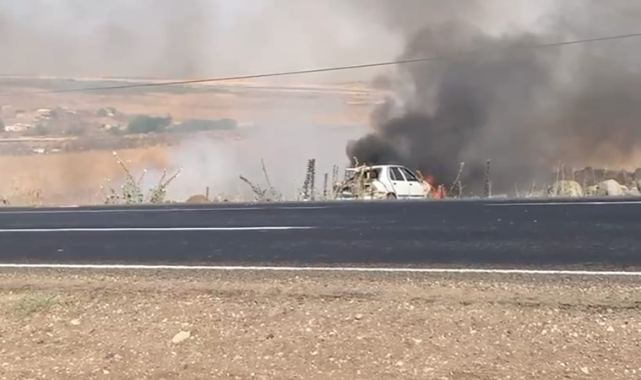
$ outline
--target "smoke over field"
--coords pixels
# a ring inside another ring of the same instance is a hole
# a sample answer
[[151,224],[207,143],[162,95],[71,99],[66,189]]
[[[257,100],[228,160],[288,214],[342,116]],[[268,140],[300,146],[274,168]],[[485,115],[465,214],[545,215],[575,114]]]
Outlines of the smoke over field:
[[[448,17],[428,23],[421,28],[407,31],[402,59],[441,56],[454,58],[436,62],[402,66],[392,81],[394,94],[372,114],[373,132],[347,146],[348,157],[372,164],[386,162],[402,163],[435,176],[437,180],[447,183],[455,177],[460,161],[469,164],[463,182],[480,185],[485,159],[494,159],[496,187],[501,191],[514,189],[514,184],[546,175],[559,160],[571,165],[601,164],[606,165],[627,164],[641,143],[641,109],[635,105],[641,103],[641,78],[638,74],[640,39],[602,42],[586,45],[539,49],[521,49],[521,47],[560,41],[636,32],[641,5],[628,1],[601,2],[595,1],[570,1],[549,10],[536,28],[517,28],[498,34],[465,20],[468,12],[457,18]],[[468,11],[473,15],[488,13],[479,0]],[[483,51],[483,54],[459,55],[471,51]]]
[[[493,159],[494,188],[498,191],[512,190],[516,182],[528,187],[560,161],[568,165],[639,166],[632,159],[641,141],[641,77],[639,73],[641,38],[534,50],[520,47],[544,43],[640,32],[641,4],[633,1],[568,0],[564,1],[498,0],[330,0],[321,2],[309,0],[197,0],[186,2],[159,0],[93,2],[82,0],[0,0],[0,74],[69,76],[194,77],[247,74],[355,64],[395,59],[446,56],[450,59],[383,70],[348,71],[317,76],[276,79],[288,83],[369,80],[390,96],[371,113],[369,132],[347,145],[347,158],[369,163],[400,162],[434,176],[439,182],[450,183],[462,161],[467,163],[463,182],[471,188],[482,175],[485,159]],[[309,95],[310,108],[279,95],[266,98],[221,94],[211,106],[221,108],[231,118],[241,111],[252,125],[275,126],[277,132],[250,136],[241,160],[212,144],[210,156],[204,157],[202,143],[196,154],[189,143],[173,156],[175,165],[190,161],[193,173],[211,172],[208,162],[234,169],[234,174],[248,171],[245,161],[257,164],[265,158],[291,190],[301,174],[289,168],[309,153],[320,152],[319,161],[329,166],[342,160],[348,133],[322,136],[319,120],[328,113],[338,114],[350,108],[347,97]],[[234,108],[240,98],[252,109]],[[486,54],[458,55],[479,49]],[[185,110],[193,105],[179,104]],[[48,103],[34,107],[56,106]]]

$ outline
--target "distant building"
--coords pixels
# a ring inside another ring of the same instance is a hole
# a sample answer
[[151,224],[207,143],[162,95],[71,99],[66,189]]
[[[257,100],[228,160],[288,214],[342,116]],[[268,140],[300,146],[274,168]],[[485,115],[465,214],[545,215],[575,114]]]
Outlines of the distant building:
[[121,126],[120,125],[102,124],[100,127],[101,130],[109,131],[110,130],[120,130],[121,128]]
[[37,119],[44,120],[48,120],[52,118],[54,114],[54,111],[50,109],[40,109],[36,111],[36,118],[33,120],[39,120]]
[[17,124],[10,125],[6,125],[5,127],[5,131],[8,132],[24,132],[30,130],[34,128],[34,126],[29,124],[15,123]]

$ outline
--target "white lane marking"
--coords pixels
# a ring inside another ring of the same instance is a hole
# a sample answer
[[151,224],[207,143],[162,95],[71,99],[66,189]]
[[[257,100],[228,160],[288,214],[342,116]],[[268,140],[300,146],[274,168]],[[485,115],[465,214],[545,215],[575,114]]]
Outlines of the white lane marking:
[[303,206],[299,207],[295,206],[290,206],[292,207],[275,207],[271,209],[288,210],[312,210],[327,209],[330,207],[326,206]]
[[147,228],[143,227],[121,228],[52,228],[30,229],[0,229],[0,233],[39,233],[62,232],[163,232],[216,231],[271,231],[294,230],[307,230],[312,229],[315,227],[274,226],[272,227],[181,227],[169,227]]
[[486,206],[493,207],[512,207],[535,206],[561,206],[565,205],[572,206],[590,206],[613,205],[641,205],[641,201],[626,201],[624,202],[557,202],[535,203],[517,203],[495,204],[486,204]]
[[423,274],[484,274],[489,275],[493,274],[516,275],[560,275],[583,276],[618,276],[641,277],[641,272],[609,271],[538,270],[496,269],[450,269],[428,268],[393,268],[385,267],[373,268],[351,267],[284,267],[262,266],[191,266],[169,265],[121,265],[45,264],[0,264],[0,269],[62,269],[81,270],[85,269],[108,270],[164,270],[187,271],[218,271],[222,272],[233,271],[255,271],[278,272],[341,272],[364,273],[403,273],[408,274],[412,273]]
[[0,210],[0,215],[28,215],[32,214],[36,215],[51,214],[99,214],[122,213],[176,213],[199,212],[224,211],[249,211],[272,210],[315,210],[329,208],[325,206],[320,207],[247,207],[225,208],[190,208],[184,209],[180,208],[138,209],[118,209],[86,210],[73,209],[69,210],[62,209],[58,210],[24,210],[20,211]]

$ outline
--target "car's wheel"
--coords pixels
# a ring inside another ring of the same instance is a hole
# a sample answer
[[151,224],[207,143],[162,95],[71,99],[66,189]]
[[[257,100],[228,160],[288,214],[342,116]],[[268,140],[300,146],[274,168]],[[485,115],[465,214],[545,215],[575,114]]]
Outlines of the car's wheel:
[[397,198],[396,194],[392,193],[388,193],[390,194],[387,194],[386,198],[389,200],[396,200]]

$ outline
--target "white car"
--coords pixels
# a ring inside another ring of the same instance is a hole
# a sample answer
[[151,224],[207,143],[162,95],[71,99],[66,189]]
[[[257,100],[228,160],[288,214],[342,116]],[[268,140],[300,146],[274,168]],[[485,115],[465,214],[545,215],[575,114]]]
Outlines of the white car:
[[398,165],[380,165],[376,166],[363,166],[356,168],[347,169],[347,177],[345,181],[336,188],[336,194],[339,199],[423,199],[429,197],[432,189],[431,185],[426,181],[420,180],[419,177],[406,167]]

